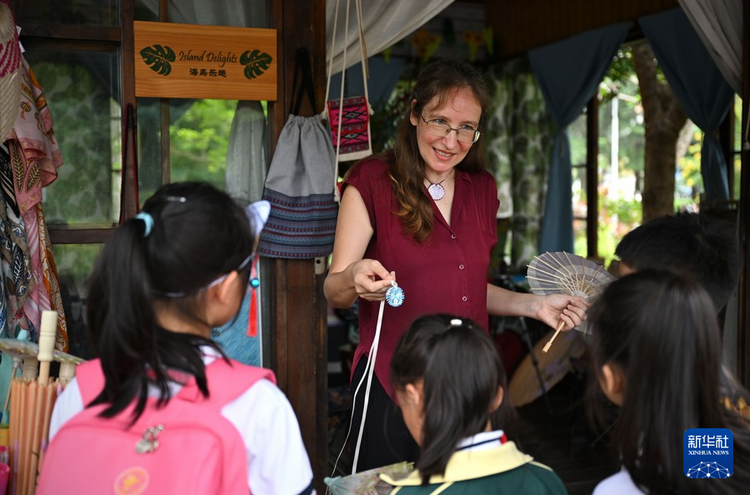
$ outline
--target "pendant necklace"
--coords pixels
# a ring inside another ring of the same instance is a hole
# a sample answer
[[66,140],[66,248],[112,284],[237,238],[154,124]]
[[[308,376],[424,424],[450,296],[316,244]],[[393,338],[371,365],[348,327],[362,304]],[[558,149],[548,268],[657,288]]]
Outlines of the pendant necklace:
[[445,194],[445,190],[442,184],[447,178],[451,176],[453,169],[451,169],[451,172],[442,180],[436,183],[431,182],[428,177],[427,179],[430,183],[429,188],[428,186],[428,191],[430,195],[434,201],[438,201],[442,199]]

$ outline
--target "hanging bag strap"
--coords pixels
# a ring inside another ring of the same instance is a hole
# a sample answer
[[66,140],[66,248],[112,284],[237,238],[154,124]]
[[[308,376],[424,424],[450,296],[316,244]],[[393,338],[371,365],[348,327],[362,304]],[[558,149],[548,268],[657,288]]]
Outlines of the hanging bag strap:
[[125,216],[124,205],[128,171],[128,152],[132,153],[133,158],[132,162],[132,173],[134,192],[134,199],[136,208],[136,212],[140,211],[138,172],[138,158],[136,142],[136,136],[137,124],[135,120],[133,104],[127,104],[125,111],[124,126],[124,141],[122,155],[121,178],[120,211],[119,224],[122,225],[126,220]]
[[[292,97],[293,105],[291,113],[298,116],[304,96],[306,93],[311,104],[313,114],[317,113],[317,106],[315,94],[309,53],[307,49],[303,47],[297,50],[294,73],[292,92]],[[296,86],[300,80],[300,87]]]
[[[349,12],[350,0],[346,0],[346,10],[344,26],[344,36],[339,104],[339,116],[336,134],[338,137],[336,145],[335,154],[334,187],[334,198],[336,202],[340,201],[338,185],[338,169],[340,153],[342,124],[344,119],[342,117],[344,101],[345,77],[346,70],[347,40],[349,20]],[[361,0],[354,0],[355,4],[358,26],[358,33],[362,60],[361,64],[362,68],[365,99],[367,106],[368,119],[373,112],[369,100],[367,80],[369,76],[368,60],[367,56],[363,26]],[[339,0],[336,0],[336,4],[331,44],[330,55],[325,100],[327,102],[329,98],[333,64],[333,56],[338,22]],[[324,118],[330,118],[326,115],[327,109],[327,105],[322,114]]]

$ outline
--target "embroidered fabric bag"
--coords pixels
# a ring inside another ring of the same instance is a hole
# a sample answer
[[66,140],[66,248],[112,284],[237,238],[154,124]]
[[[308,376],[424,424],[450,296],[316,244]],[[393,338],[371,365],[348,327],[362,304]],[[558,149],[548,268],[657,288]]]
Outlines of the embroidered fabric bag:
[[297,55],[294,80],[296,88],[298,73],[302,75],[303,83],[294,108],[280,134],[265,183],[263,198],[271,203],[271,210],[268,220],[260,236],[258,254],[268,257],[298,259],[326,256],[332,252],[337,213],[337,204],[335,198],[335,158],[330,135],[321,122],[319,115],[304,117],[298,115],[303,93],[307,90],[314,113],[316,106],[307,50],[301,49]]
[[[357,15],[360,50],[362,57],[362,63],[364,95],[349,97],[344,97],[347,44],[349,0],[347,0],[347,18],[345,19],[343,56],[344,66],[341,72],[341,82],[340,99],[328,99],[332,74],[333,54],[329,62],[328,81],[326,91],[327,111],[327,117],[332,137],[333,146],[336,151],[336,162],[358,160],[372,154],[372,147],[370,131],[370,115],[373,111],[369,104],[367,81],[369,75],[368,71],[366,49],[362,27],[361,0],[355,0]],[[338,16],[338,3],[334,20],[333,32],[330,54],[334,53]]]
[[339,150],[338,161],[345,161],[361,159],[372,154],[369,118],[369,106],[365,96],[356,96],[343,99],[343,111],[340,99],[327,100],[329,121],[332,132],[333,147]]
[[[272,371],[218,359],[205,368],[211,397],[202,397],[193,377],[163,408],[156,408],[156,399],[150,398],[145,411],[134,425],[130,426],[130,407],[114,418],[98,417],[105,405],[89,407],[64,424],[52,441],[45,454],[36,495],[77,495],[87,493],[127,495],[160,495],[177,492],[181,495],[232,494],[249,493],[246,450],[240,433],[220,412],[221,408],[238,397],[259,379],[264,378],[276,383]],[[104,377],[97,359],[77,367],[77,379],[85,405],[94,399],[103,388]]]

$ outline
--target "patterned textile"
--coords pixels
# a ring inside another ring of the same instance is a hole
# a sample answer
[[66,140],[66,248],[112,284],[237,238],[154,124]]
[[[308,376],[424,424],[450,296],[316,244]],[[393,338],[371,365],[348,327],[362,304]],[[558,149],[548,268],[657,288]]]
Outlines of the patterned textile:
[[500,205],[499,215],[511,217],[511,271],[521,272],[538,252],[540,229],[546,190],[549,161],[553,142],[554,124],[547,110],[537,81],[526,58],[519,58],[494,67],[485,75],[493,95],[486,134],[488,154],[492,170],[498,182]]
[[22,150],[21,160],[13,163],[13,175],[16,200],[22,215],[42,200],[42,188],[53,182],[57,176],[57,170],[62,164],[63,160],[52,129],[52,118],[42,87],[37,80],[35,75],[24,58],[22,68],[23,79],[21,101],[21,110],[15,124],[14,131],[10,136],[17,140]]
[[41,263],[41,267],[43,275],[42,281],[45,287],[47,293],[50,298],[51,309],[57,310],[58,316],[55,348],[60,351],[69,352],[69,344],[67,322],[65,316],[57,267],[55,263],[52,251],[52,245],[49,239],[49,234],[43,212],[41,203],[36,205],[35,210],[38,222],[38,229]]
[[[30,255],[25,228],[23,221],[16,213],[18,209],[12,196],[3,194],[0,200],[0,261],[5,292],[5,301],[7,317],[6,326],[6,336],[15,337],[20,330],[26,330],[30,332],[32,340],[38,340],[37,327],[29,322],[23,308],[31,292],[34,288],[35,282],[32,276]],[[5,158],[5,150],[9,151],[10,160],[0,159],[0,176],[3,176],[2,183],[6,183],[11,173],[11,163],[18,160],[20,154],[16,142],[8,139],[6,146],[0,154]]]
[[57,178],[57,170],[62,164],[62,157],[52,129],[52,119],[43,89],[24,58],[22,64],[23,83],[20,104],[21,110],[7,144],[8,160],[0,160],[0,189],[2,196],[0,215],[3,236],[0,250],[6,292],[3,298],[8,319],[7,335],[14,336],[22,329],[29,330],[32,341],[37,341],[42,311],[54,309],[58,312],[58,329],[55,348],[62,351],[68,351],[67,327],[64,314],[56,266],[52,257],[51,247],[41,205],[42,189]]
[[45,287],[41,282],[43,278],[41,267],[39,251],[40,249],[36,207],[26,211],[22,216],[23,224],[25,228],[32,276],[35,282],[29,293],[23,309],[31,325],[35,328],[40,328],[42,311],[51,309],[50,299]]

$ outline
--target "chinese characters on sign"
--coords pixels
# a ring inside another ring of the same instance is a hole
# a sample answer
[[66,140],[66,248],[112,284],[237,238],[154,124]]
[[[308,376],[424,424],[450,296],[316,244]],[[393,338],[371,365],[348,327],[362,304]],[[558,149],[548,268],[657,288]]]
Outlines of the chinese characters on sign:
[[239,28],[136,21],[134,26],[136,97],[184,98],[207,98],[275,101],[277,86],[276,31],[271,29]]

